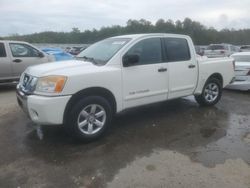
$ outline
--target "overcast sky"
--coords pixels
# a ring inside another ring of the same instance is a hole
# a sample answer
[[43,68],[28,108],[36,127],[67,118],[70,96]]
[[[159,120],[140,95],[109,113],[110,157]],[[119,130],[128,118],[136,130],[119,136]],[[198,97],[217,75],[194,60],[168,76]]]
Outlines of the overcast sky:
[[88,29],[99,28],[103,26],[120,25],[125,25],[128,19],[139,19],[143,18],[155,23],[159,18],[176,20],[178,19],[183,20],[186,16],[207,26],[212,26],[217,29],[228,28],[250,28],[250,0],[0,0],[0,36],[4,36],[16,33],[21,34],[26,34],[44,31],[70,31],[72,27],[77,27],[82,31]]

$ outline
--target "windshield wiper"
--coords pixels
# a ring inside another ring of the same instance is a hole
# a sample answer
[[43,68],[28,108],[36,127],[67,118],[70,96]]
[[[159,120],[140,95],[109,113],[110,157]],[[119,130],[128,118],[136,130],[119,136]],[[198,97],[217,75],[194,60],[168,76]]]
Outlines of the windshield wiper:
[[87,60],[95,64],[97,64],[97,63],[93,57],[82,56],[84,57],[81,57],[85,60]]
[[96,58],[85,56],[81,56],[83,57],[75,57],[78,59],[83,59],[84,61],[88,61],[94,64],[95,65],[99,65],[97,66],[103,65],[102,61],[101,63],[100,60],[94,59]]

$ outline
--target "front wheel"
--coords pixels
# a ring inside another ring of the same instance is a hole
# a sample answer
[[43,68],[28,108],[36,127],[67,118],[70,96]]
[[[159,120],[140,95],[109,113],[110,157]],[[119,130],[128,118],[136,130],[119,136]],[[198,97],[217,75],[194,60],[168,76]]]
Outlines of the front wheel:
[[216,104],[220,100],[222,93],[222,85],[220,81],[214,78],[210,78],[205,84],[204,88],[203,89],[202,94],[198,95],[195,96],[196,101],[201,105],[206,106],[211,106]]
[[111,120],[112,116],[112,112],[111,107],[108,101],[102,97],[96,96],[89,96],[91,97],[86,97],[75,104],[70,112],[67,117],[67,120],[66,125],[68,129],[73,136],[79,140],[86,141],[91,141],[96,139],[100,137],[104,132],[107,128]]

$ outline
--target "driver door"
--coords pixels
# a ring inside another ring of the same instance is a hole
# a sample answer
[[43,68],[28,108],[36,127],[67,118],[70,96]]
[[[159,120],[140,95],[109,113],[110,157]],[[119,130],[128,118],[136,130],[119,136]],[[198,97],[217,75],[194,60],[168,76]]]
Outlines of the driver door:
[[144,39],[138,42],[133,46],[129,49],[125,55],[139,55],[139,62],[127,67],[123,67],[122,71],[123,83],[123,92],[124,108],[127,108],[147,104],[165,100],[167,99],[168,89],[168,64],[163,61],[162,47],[161,38],[156,37]]
[[34,65],[44,63],[49,61],[45,55],[41,56],[41,52],[31,46],[27,44],[19,43],[10,43],[9,46],[12,54],[11,59],[13,74],[13,76],[19,77],[24,70],[28,67]]

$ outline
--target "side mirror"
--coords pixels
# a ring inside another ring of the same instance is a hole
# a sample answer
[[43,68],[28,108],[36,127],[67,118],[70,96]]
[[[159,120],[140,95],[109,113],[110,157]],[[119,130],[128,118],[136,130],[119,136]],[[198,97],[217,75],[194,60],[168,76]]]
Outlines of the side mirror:
[[139,62],[139,56],[135,54],[130,54],[132,55],[124,55],[122,60],[123,62],[123,66],[126,67],[133,65]]
[[38,57],[43,58],[44,56],[45,55],[41,52],[38,52]]

